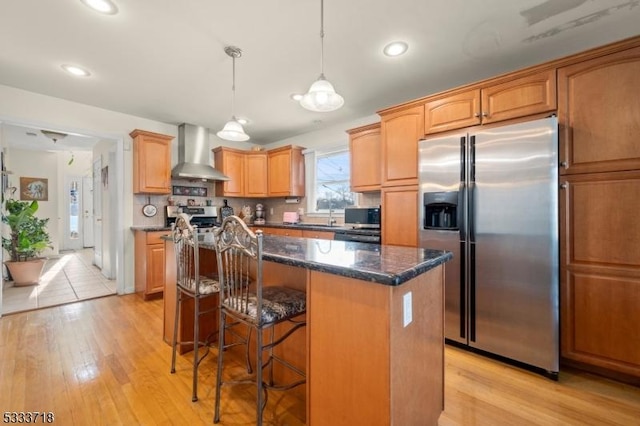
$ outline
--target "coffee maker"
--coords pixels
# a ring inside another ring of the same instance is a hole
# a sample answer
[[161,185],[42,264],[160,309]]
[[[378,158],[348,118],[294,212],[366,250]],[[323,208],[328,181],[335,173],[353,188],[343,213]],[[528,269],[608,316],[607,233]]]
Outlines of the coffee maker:
[[255,210],[254,215],[255,213],[255,218],[253,223],[256,225],[265,225],[266,221],[265,217],[266,213],[263,205],[261,204],[257,204]]

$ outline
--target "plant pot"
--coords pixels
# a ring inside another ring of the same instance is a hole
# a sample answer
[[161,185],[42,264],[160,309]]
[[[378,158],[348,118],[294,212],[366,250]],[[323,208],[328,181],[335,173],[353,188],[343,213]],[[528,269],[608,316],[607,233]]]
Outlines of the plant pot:
[[39,258],[21,262],[9,261],[3,262],[7,267],[12,278],[13,278],[14,286],[19,286],[34,285],[38,284],[47,259],[45,258]]

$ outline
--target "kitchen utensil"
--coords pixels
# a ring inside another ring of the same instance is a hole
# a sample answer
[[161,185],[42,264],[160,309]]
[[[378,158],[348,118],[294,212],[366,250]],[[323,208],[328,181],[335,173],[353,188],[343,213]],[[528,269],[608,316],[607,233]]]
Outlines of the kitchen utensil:
[[147,197],[147,204],[144,205],[142,209],[144,216],[148,217],[152,217],[156,215],[157,213],[157,207],[150,202],[150,197]]
[[234,214],[234,209],[230,206],[228,204],[228,200],[224,198],[223,203],[224,204],[220,209],[222,221],[225,218]]

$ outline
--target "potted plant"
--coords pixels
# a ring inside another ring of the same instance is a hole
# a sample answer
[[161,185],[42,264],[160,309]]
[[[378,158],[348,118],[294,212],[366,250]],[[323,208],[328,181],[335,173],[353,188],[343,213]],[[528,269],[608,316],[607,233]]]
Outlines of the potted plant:
[[5,203],[5,211],[2,215],[2,221],[8,225],[10,230],[9,238],[2,236],[2,246],[9,254],[9,260],[4,262],[7,267],[15,285],[24,285],[37,284],[47,259],[39,258],[39,254],[51,245],[50,237],[46,229],[49,219],[40,219],[34,215],[38,208],[38,202],[34,200],[30,202],[11,199],[7,199]]

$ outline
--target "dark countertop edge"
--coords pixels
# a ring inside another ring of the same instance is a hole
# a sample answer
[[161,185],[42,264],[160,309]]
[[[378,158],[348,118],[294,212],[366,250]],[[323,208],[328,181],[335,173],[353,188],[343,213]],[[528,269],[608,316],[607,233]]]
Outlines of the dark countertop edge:
[[260,227],[275,228],[295,229],[306,230],[323,231],[332,232],[345,230],[352,229],[347,227],[341,226],[327,226],[322,224],[304,223],[304,222],[296,224],[286,224],[277,222],[273,223],[268,222],[263,225],[250,224],[250,227],[260,229]]
[[398,286],[452,259],[454,255],[450,252],[442,251],[439,256],[429,259],[410,268],[400,273],[392,274],[355,269],[310,261],[297,259],[285,256],[263,253],[263,260],[271,261],[279,263],[327,273],[389,286]]
[[169,227],[158,225],[141,225],[137,226],[131,226],[130,229],[134,231],[154,232],[155,231],[167,231],[167,232],[171,231],[171,228]]

